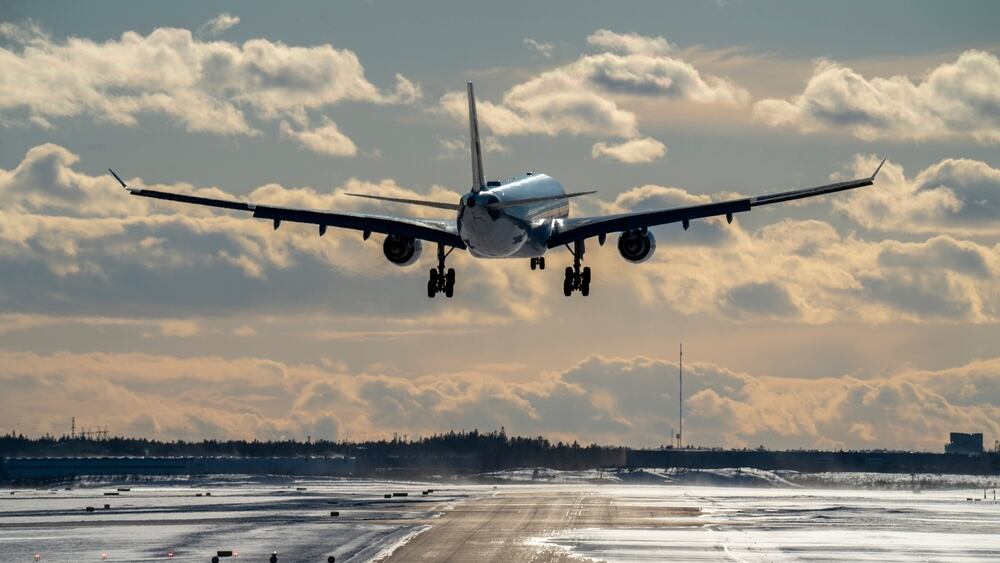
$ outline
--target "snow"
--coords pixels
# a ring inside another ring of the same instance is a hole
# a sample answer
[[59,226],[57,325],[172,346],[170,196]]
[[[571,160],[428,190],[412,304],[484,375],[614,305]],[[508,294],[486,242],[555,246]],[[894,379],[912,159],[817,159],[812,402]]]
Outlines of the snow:
[[557,531],[528,541],[540,548],[557,547],[579,558],[619,563],[656,560],[705,561],[948,561],[961,562],[1000,560],[1000,502],[965,500],[983,490],[934,491],[917,494],[907,491],[877,491],[674,486],[668,487],[610,487],[618,504],[631,503],[643,506],[665,505],[699,508],[698,515],[671,518],[672,529],[611,529],[593,528]]

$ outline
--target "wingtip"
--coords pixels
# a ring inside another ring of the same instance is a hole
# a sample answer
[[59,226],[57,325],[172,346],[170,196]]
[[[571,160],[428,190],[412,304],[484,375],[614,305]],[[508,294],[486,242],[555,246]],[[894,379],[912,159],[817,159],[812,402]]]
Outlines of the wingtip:
[[127,185],[112,169],[108,168],[109,173],[115,178],[124,189],[129,189]]
[[883,159],[871,176],[870,179],[873,180],[875,179],[882,167],[885,163],[887,159],[883,158]]

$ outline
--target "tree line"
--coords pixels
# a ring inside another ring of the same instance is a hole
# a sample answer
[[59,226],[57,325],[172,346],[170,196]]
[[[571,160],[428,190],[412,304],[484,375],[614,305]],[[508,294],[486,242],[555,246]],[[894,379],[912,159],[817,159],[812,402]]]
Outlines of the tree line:
[[245,457],[351,456],[390,465],[418,465],[419,458],[463,460],[461,465],[484,471],[521,467],[542,466],[558,469],[579,469],[622,465],[626,448],[594,444],[584,445],[559,441],[554,443],[541,436],[533,437],[510,436],[502,429],[491,431],[455,431],[412,439],[397,436],[385,439],[356,441],[310,440],[235,440],[165,441],[143,438],[115,436],[99,439],[75,436],[43,436],[34,438],[12,433],[0,437],[0,457],[70,457],[111,456],[181,457],[222,456]]

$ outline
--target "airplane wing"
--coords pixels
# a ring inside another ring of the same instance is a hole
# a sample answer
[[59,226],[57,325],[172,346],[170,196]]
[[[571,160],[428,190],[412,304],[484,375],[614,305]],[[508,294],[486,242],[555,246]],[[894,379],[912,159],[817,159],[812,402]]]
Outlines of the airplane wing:
[[557,229],[550,237],[547,243],[548,247],[552,248],[596,236],[604,236],[611,233],[640,229],[681,221],[686,229],[690,220],[725,215],[731,223],[733,214],[748,211],[757,206],[795,200],[873,185],[875,178],[885,161],[884,160],[870,177],[809,188],[793,190],[774,194],[675,208],[633,213],[565,219],[557,224]]
[[466,246],[459,236],[454,221],[403,217],[358,213],[336,212],[282,207],[175,193],[128,186],[113,170],[108,170],[122,186],[133,195],[219,208],[252,212],[253,217],[273,220],[275,229],[284,221],[318,225],[320,235],[324,234],[328,227],[333,227],[357,230],[365,233],[365,239],[370,232],[407,236],[462,249]]

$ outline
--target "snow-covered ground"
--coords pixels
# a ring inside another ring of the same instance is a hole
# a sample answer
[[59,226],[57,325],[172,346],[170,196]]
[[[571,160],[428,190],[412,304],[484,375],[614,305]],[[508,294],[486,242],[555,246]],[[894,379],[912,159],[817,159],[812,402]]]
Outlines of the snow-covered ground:
[[558,531],[530,540],[541,548],[558,547],[584,560],[597,560],[615,563],[642,561],[950,561],[957,562],[1000,561],[1000,503],[982,499],[983,490],[934,491],[915,494],[909,491],[878,491],[677,486],[655,487],[603,487],[597,494],[614,494],[620,510],[627,505],[687,507],[698,509],[696,515],[671,517],[672,527],[668,530],[645,527],[605,529],[589,528]]

